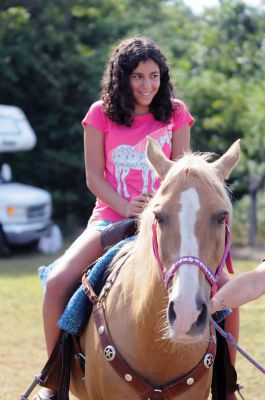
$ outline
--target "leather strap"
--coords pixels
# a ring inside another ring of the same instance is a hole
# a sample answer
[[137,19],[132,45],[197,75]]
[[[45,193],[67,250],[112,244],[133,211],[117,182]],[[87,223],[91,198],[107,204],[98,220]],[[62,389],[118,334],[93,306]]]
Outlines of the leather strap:
[[206,355],[211,354],[213,362],[216,354],[216,341],[214,333],[214,329],[210,326],[211,334],[209,344],[205,356],[200,361],[195,368],[166,385],[159,387],[155,387],[150,383],[134,371],[127,363],[121,355],[113,342],[109,332],[105,316],[104,307],[105,306],[101,305],[94,308],[93,316],[102,347],[103,353],[106,359],[121,378],[140,395],[142,400],[169,400],[179,395],[187,390],[201,378],[208,369],[205,365],[205,359]]
[[82,280],[83,290],[88,297],[92,304],[96,305],[98,302],[102,302],[102,301],[106,296],[113,284],[116,278],[125,262],[129,257],[131,253],[126,253],[124,256],[117,261],[115,266],[109,275],[101,291],[99,296],[97,296],[88,280],[88,276],[89,275],[85,274],[82,276]]

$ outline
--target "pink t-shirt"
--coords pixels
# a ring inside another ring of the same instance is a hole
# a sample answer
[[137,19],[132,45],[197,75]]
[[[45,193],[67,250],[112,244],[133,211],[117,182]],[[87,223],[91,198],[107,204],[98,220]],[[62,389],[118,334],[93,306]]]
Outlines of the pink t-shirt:
[[[192,125],[194,121],[184,103],[179,100],[174,100],[174,110],[169,123],[166,123],[156,120],[151,113],[135,116],[131,127],[127,127],[110,120],[103,110],[103,101],[98,101],[92,104],[88,112],[82,122],[82,126],[91,125],[104,135],[105,164],[104,177],[115,190],[119,194],[128,201],[134,196],[145,193],[153,194],[160,185],[160,180],[155,174],[147,160],[145,151],[146,147],[147,136],[151,136],[158,144],[168,158],[170,158],[172,133],[177,129],[187,125]],[[106,219],[114,222],[124,218],[109,207],[98,198],[92,216],[95,218]]]

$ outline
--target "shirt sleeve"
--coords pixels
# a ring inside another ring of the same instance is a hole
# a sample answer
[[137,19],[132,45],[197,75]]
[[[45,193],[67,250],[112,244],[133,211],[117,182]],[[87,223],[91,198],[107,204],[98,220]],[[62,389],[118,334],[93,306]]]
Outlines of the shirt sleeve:
[[103,109],[103,105],[102,101],[98,101],[94,103],[93,103],[82,121],[82,126],[84,127],[89,124],[90,125],[95,128],[99,131],[105,134],[107,131],[107,117],[104,113]]
[[192,126],[194,122],[194,118],[193,117],[189,112],[187,107],[183,102],[179,100],[175,100],[173,104],[174,111],[173,112],[173,122],[172,120],[173,126],[172,130],[173,132],[177,129],[182,127],[186,125]]

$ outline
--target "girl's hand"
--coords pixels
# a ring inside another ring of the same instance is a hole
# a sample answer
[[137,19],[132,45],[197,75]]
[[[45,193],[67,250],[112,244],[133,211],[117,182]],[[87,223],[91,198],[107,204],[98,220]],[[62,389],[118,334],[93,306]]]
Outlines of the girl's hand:
[[140,215],[144,209],[147,205],[149,201],[151,196],[146,194],[142,194],[131,198],[133,199],[128,203],[127,204],[125,211],[125,217],[134,217]]
[[210,307],[210,313],[212,314],[216,312],[221,310],[225,310],[227,308],[225,304],[223,299],[219,299],[219,302],[217,298],[218,296],[215,295],[211,300]]

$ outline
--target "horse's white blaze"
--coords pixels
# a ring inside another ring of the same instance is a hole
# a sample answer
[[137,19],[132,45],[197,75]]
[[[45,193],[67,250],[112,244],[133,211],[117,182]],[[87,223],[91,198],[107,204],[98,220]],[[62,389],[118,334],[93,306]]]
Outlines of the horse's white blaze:
[[[190,329],[192,324],[197,320],[199,313],[196,306],[196,295],[199,289],[199,271],[198,267],[191,265],[182,265],[179,269],[176,280],[175,280],[170,297],[170,300],[174,302],[174,310],[177,316],[173,328],[176,332],[179,335],[187,333]],[[197,214],[200,208],[200,200],[197,192],[194,188],[190,188],[181,193],[180,198],[181,207],[179,214],[180,240],[180,257],[189,255],[198,256],[198,242],[195,233],[195,229]]]

